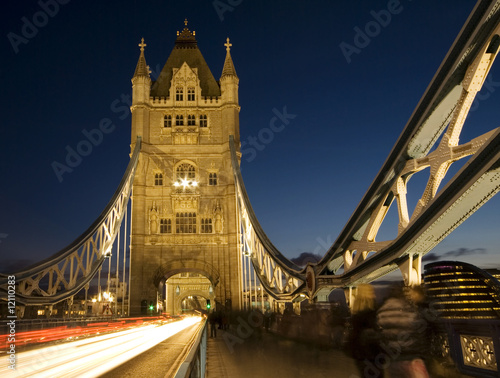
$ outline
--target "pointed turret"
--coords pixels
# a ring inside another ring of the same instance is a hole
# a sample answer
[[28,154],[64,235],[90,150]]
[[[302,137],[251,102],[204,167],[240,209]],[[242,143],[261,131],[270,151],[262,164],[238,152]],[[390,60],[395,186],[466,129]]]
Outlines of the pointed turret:
[[144,42],[144,37],[139,45],[140,49],[140,54],[138,62],[132,80],[133,88],[132,103],[133,105],[138,104],[148,103],[149,101],[151,86],[151,82],[149,66],[146,63],[144,52],[144,48],[146,45]]
[[[150,70],[146,63],[144,52],[144,48],[146,45],[144,42],[144,37],[139,45],[140,49],[140,55],[132,80],[132,104],[131,108],[132,118],[132,142],[135,141],[137,136],[142,136],[144,144],[149,142],[149,110],[147,109],[149,106],[151,86]],[[132,148],[134,148],[134,142],[132,144]]]
[[150,71],[149,70],[149,66],[147,66],[145,57],[144,52],[144,47],[147,46],[144,42],[144,37],[143,39],[142,37],[140,45],[139,43],[140,49],[140,55],[134,74],[134,78],[139,76],[150,77],[149,75]]
[[221,79],[226,76],[233,76],[237,78],[237,76],[234,65],[230,53],[230,47],[233,45],[229,42],[229,38],[227,38],[227,40],[226,44],[224,44],[226,47],[226,51],[227,51],[223,69],[221,77]]
[[240,141],[239,130],[239,114],[240,106],[239,108],[238,89],[239,81],[230,52],[231,43],[228,37],[224,45],[226,48],[226,56],[220,82],[222,102],[224,107],[222,113],[223,121],[226,126],[227,124],[227,137],[228,139],[230,134],[234,136],[236,145],[239,146]]
[[222,73],[220,81],[221,85],[221,89],[223,101],[227,103],[233,103],[238,104],[238,87],[239,79],[236,73],[235,67],[231,57],[230,51],[231,43],[228,37],[224,46],[226,46],[226,56]]

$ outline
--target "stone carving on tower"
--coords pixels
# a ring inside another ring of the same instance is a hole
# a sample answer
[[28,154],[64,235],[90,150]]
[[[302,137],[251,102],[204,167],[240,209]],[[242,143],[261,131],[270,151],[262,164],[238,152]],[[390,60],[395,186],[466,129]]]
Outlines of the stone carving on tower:
[[224,221],[222,210],[220,206],[220,202],[218,200],[214,212],[214,229],[216,234],[222,234],[223,231]]
[[158,210],[155,202],[153,202],[153,206],[151,207],[149,216],[150,232],[153,235],[158,233],[158,222],[159,224]]

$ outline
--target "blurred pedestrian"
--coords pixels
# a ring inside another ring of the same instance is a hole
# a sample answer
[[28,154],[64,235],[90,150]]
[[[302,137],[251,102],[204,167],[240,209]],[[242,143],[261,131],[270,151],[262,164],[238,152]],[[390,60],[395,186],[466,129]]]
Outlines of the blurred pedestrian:
[[377,312],[377,323],[380,328],[382,337],[381,344],[381,350],[384,356],[386,372],[389,377],[428,378],[429,376],[424,359],[426,355],[429,343],[427,339],[428,325],[418,306],[417,301],[423,301],[423,293],[420,289],[412,288],[404,288],[400,285],[394,287],[389,295]]
[[216,338],[217,334],[217,316],[215,312],[213,311],[209,314],[208,318],[210,326],[210,337],[212,338]]
[[372,377],[383,377],[383,373],[382,369],[376,369],[375,360],[380,353],[379,346],[380,336],[377,327],[376,319],[375,294],[373,286],[366,284],[362,284],[357,287],[357,292],[354,298],[351,313],[350,325],[351,329],[348,338],[348,346],[350,354],[355,361],[362,378],[366,376]]

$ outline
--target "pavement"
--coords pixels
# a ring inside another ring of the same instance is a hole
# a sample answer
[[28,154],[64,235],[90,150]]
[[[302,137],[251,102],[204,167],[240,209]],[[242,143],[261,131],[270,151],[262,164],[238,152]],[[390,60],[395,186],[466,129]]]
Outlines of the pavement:
[[208,338],[207,349],[207,378],[255,378],[305,377],[310,378],[319,377],[354,378],[358,377],[357,370],[353,360],[339,350],[323,348],[309,344],[303,344],[255,329],[245,333],[240,329],[232,330],[231,332],[218,329],[216,338]]
[[[324,347],[295,341],[258,329],[233,329],[229,332],[218,329],[216,338],[208,338],[207,345],[207,363],[206,378],[264,378],[299,377],[314,378],[318,377],[353,378],[360,378],[354,360],[338,349]],[[428,366],[431,378],[464,378],[469,376],[461,374],[454,368],[433,364],[433,366]]]

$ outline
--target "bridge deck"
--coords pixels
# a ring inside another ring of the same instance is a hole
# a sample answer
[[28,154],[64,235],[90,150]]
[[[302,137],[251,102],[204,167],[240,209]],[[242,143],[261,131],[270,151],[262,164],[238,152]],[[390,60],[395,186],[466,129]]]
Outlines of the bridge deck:
[[333,372],[335,377],[353,378],[357,376],[357,371],[353,360],[339,350],[323,349],[295,342],[264,332],[257,334],[258,329],[249,337],[237,337],[238,332],[231,333],[217,329],[217,338],[208,338],[207,355],[207,378],[213,378],[236,377],[241,378],[252,377],[270,377],[274,378],[285,377],[331,377]]
[[[217,338],[208,338],[207,349],[207,378],[250,378],[259,377],[266,378],[295,377],[305,377],[310,378],[315,377],[360,378],[354,360],[341,351],[336,349],[315,346],[294,341],[264,331],[259,334],[257,329],[248,337],[237,337],[238,332],[230,332],[217,329]],[[432,376],[460,378],[470,377],[461,374],[454,369],[435,365],[429,367]]]

